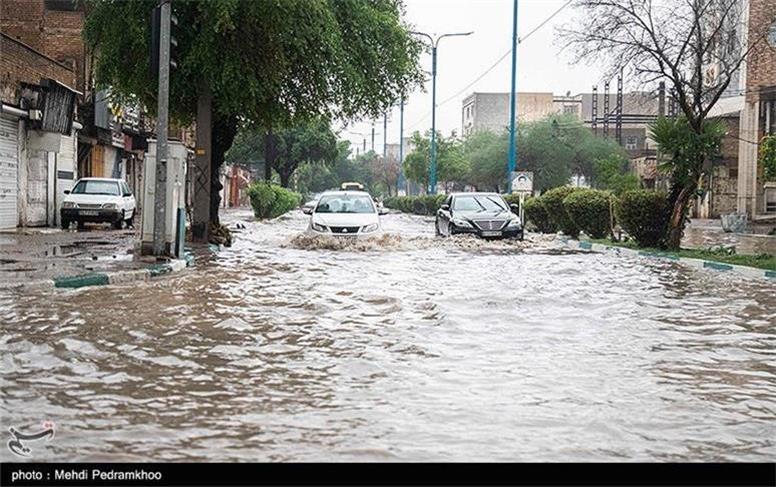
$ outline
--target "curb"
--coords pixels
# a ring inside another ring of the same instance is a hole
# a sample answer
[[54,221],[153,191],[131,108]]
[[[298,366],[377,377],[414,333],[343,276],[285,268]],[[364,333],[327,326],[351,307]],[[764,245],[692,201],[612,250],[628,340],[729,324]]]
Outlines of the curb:
[[194,255],[187,251],[182,259],[171,260],[167,263],[157,264],[145,269],[122,271],[89,273],[73,276],[56,277],[52,279],[34,281],[3,286],[0,289],[8,289],[28,291],[56,288],[77,288],[95,286],[101,286],[113,284],[123,284],[140,281],[147,281],[153,278],[181,271],[194,264]]
[[647,257],[668,260],[681,263],[693,268],[701,270],[710,270],[720,272],[728,272],[752,278],[759,278],[771,280],[776,280],[776,271],[768,270],[745,266],[724,263],[713,261],[683,257],[666,253],[653,252],[606,245],[602,244],[576,240],[559,238],[558,240],[565,246],[571,249],[579,249],[588,250],[601,253],[613,253],[619,255],[633,257]]

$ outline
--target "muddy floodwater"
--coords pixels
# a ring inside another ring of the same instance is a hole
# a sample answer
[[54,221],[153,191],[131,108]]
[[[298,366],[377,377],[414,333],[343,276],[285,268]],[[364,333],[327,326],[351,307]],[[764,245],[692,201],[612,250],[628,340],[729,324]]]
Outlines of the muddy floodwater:
[[686,268],[674,262],[562,251],[546,239],[531,236],[526,244],[435,238],[431,219],[393,214],[383,217],[388,234],[376,243],[343,246],[298,236],[307,223],[300,211],[268,223],[255,223],[247,212],[226,215],[229,224],[245,223],[233,247],[198,260],[196,267],[165,279],[131,285],[25,293],[0,290],[2,460],[17,460],[6,447],[9,426],[34,431],[46,419],[56,424],[55,438],[29,443],[32,461],[584,461],[772,461],[776,456],[776,283]]

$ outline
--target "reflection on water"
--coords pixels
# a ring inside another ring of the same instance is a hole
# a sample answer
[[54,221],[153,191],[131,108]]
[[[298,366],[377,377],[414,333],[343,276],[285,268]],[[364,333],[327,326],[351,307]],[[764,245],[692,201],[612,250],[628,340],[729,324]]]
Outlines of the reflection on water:
[[297,236],[306,227],[303,215],[294,214],[271,223],[248,223],[233,247],[186,273],[146,284],[0,295],[2,370],[2,430],[52,419],[57,425],[57,438],[35,450],[35,460],[211,460],[543,461],[642,460],[772,460],[776,454],[776,296],[774,284],[684,268],[677,263],[555,251],[540,237],[528,243],[435,238],[429,219],[389,214],[383,241],[349,248]]

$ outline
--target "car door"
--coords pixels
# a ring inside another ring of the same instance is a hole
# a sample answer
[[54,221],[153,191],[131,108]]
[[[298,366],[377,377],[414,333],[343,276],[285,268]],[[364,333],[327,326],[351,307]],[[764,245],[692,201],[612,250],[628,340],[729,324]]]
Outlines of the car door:
[[131,191],[126,182],[122,181],[121,184],[122,193],[124,205],[125,214],[128,218],[134,215],[135,205],[135,201],[134,197],[131,193]]

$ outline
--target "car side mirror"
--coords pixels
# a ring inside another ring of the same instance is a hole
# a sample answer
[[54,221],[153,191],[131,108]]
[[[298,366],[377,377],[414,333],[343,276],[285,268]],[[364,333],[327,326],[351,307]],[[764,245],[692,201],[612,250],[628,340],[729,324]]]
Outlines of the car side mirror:
[[387,208],[381,207],[379,208],[378,209],[378,215],[385,215],[389,213],[389,211]]
[[131,197],[132,195],[132,193],[126,193],[122,196],[127,197]]
[[303,207],[302,210],[304,214],[311,215],[313,212],[313,208],[311,207]]
[[71,193],[71,190],[64,190],[64,194],[67,195]]
[[510,208],[513,213],[519,213],[519,205],[515,204],[510,204]]
[[447,204],[443,204],[440,206],[440,210],[448,211],[450,210],[450,206]]

